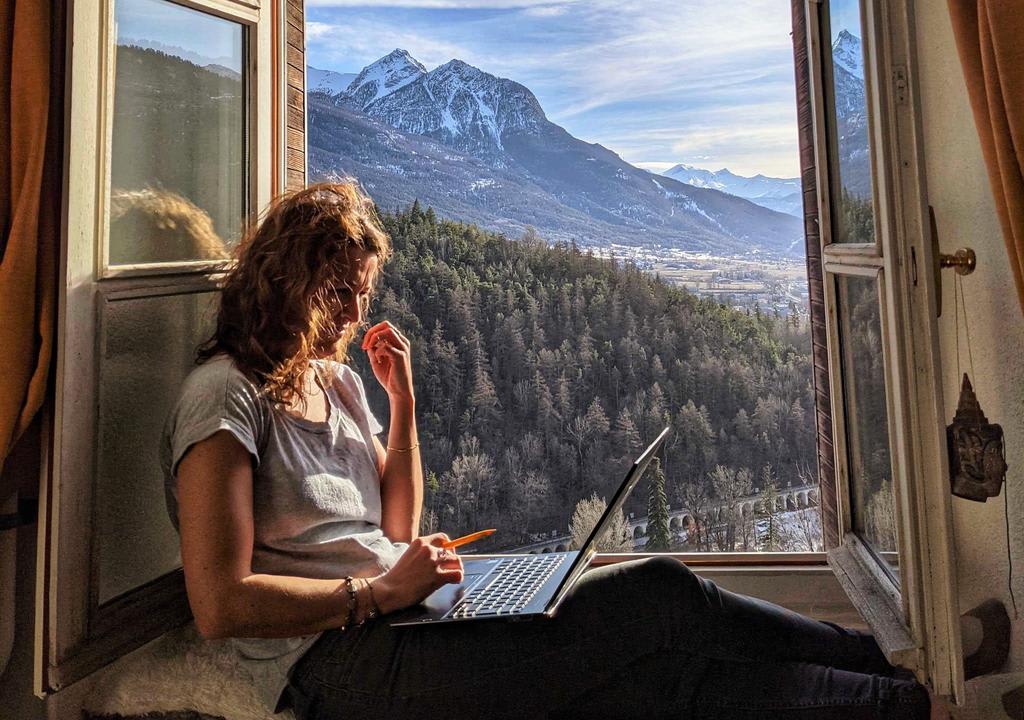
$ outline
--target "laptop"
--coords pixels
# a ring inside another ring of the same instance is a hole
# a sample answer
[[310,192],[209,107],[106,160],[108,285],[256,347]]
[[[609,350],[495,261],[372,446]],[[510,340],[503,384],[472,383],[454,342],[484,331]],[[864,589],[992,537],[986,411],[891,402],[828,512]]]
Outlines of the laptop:
[[669,432],[667,426],[632,465],[605,511],[581,549],[576,551],[518,555],[510,554],[463,558],[464,578],[463,583],[444,585],[421,602],[419,615],[405,615],[390,624],[394,627],[493,619],[522,620],[553,616],[564,599],[588,566],[596,552],[597,541],[608,529]]

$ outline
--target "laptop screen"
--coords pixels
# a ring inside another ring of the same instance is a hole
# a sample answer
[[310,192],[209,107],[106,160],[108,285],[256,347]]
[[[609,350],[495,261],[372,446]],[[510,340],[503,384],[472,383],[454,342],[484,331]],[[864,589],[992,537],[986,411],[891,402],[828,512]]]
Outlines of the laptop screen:
[[597,542],[612,524],[616,513],[620,511],[625,501],[632,491],[635,485],[643,475],[648,465],[669,432],[670,428],[666,426],[658,436],[639,457],[632,465],[627,473],[626,477],[620,485],[605,511],[580,550],[581,555],[586,555],[589,548],[596,547]]
[[626,499],[644,473],[651,460],[667,436],[671,427],[665,427],[657,437],[632,465],[622,483],[581,549],[575,556],[572,565],[553,596],[553,600],[549,605],[549,612],[553,611],[560,603],[565,593],[574,583],[577,576],[585,570],[596,550],[596,542],[611,525],[616,513],[620,511]]

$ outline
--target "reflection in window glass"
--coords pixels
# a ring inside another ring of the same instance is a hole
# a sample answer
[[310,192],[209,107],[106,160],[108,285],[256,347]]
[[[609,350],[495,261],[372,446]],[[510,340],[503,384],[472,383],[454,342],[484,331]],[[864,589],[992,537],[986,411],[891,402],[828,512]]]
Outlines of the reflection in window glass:
[[871,170],[868,121],[865,88],[865,72],[859,0],[835,0],[830,3],[832,90],[829,117],[832,136],[832,178],[833,206],[835,210],[834,242],[874,243]]
[[888,427],[886,393],[878,279],[854,276],[838,276],[842,348],[843,376],[847,414],[847,433],[850,487],[849,492],[853,528],[892,572],[894,580],[898,563],[895,507]]
[[[426,477],[423,530],[459,534],[494,526],[500,532],[470,547],[472,551],[552,552],[580,545],[633,460],[666,424],[673,426],[659,465],[637,486],[602,550],[741,551],[821,551],[806,275],[789,8],[783,3],[766,3],[738,14],[729,3],[596,0],[540,8],[500,3],[410,8],[395,0],[367,0],[343,8],[307,2],[307,21],[319,28],[308,40],[308,165],[312,181],[355,176],[376,202],[396,248],[369,321],[388,319],[403,329],[413,343],[419,432]],[[373,410],[385,417],[389,406],[357,348],[352,361],[365,380]]]
[[238,238],[246,209],[244,31],[242,25],[162,0],[116,0],[117,43],[112,136],[109,263],[115,265],[224,258]]

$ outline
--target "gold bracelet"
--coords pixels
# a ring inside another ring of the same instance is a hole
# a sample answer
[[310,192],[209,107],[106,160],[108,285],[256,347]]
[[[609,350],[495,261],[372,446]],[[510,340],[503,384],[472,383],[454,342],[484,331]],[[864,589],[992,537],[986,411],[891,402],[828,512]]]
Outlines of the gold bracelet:
[[407,448],[398,448],[388,445],[387,450],[401,453],[410,452],[417,449],[419,447],[419,443],[417,442],[411,446]]
[[379,606],[375,598],[372,585],[372,581],[367,580],[367,589],[370,597],[371,605],[366,615],[366,619],[371,620],[375,618],[379,615]]

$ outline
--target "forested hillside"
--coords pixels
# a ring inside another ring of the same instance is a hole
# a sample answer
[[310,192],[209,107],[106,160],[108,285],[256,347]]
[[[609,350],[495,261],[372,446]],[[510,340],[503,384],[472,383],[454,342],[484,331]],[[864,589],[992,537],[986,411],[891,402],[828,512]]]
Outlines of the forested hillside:
[[[814,464],[813,399],[807,331],[801,320],[741,312],[691,295],[632,265],[594,257],[571,245],[550,247],[532,233],[517,241],[467,225],[439,219],[417,205],[382,218],[396,248],[369,322],[389,319],[412,340],[420,437],[428,479],[425,526],[454,535],[485,527],[499,527],[491,548],[520,546],[554,530],[565,534],[576,502],[592,494],[609,495],[638,451],[667,423],[673,427],[662,458],[668,502],[691,507],[724,492],[710,477],[718,465],[735,474],[747,470],[756,490],[767,472],[785,487]],[[372,407],[382,420],[387,419],[387,398],[373,380],[362,352],[352,359],[366,382]],[[642,482],[626,511],[647,514],[647,486]]]

